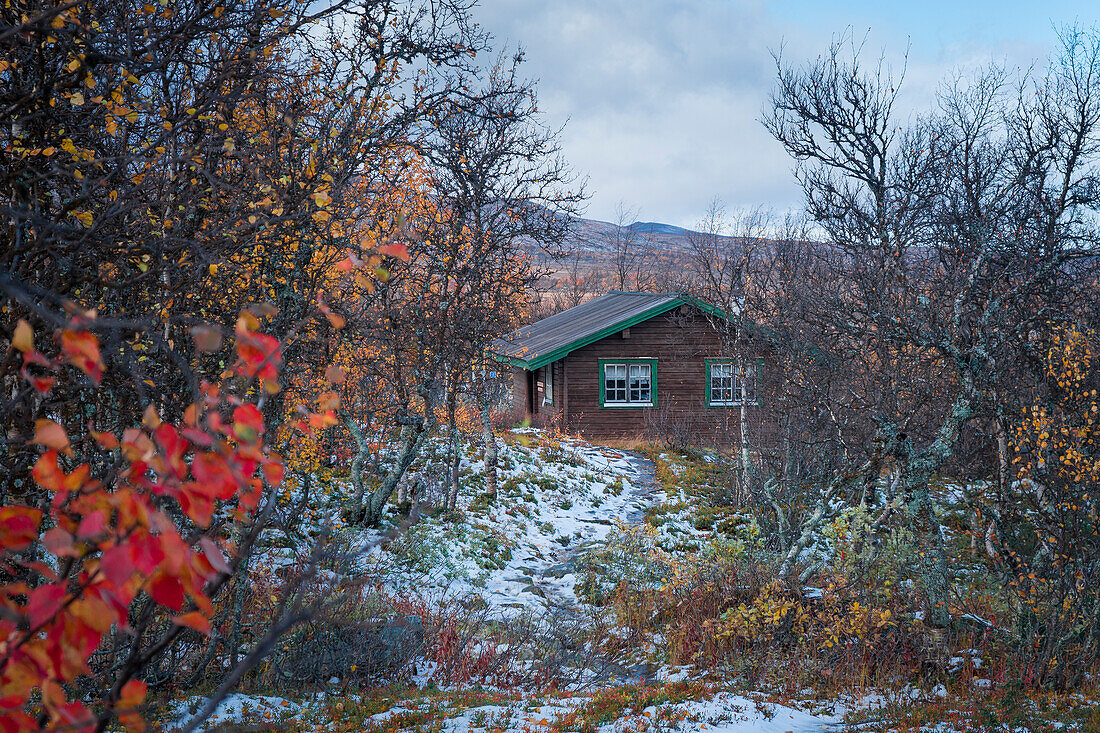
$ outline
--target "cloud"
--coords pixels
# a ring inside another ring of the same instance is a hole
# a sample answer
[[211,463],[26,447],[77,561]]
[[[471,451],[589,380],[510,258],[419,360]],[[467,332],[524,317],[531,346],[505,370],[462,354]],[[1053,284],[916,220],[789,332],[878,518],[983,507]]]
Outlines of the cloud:
[[[497,44],[526,50],[527,74],[539,80],[540,106],[552,125],[566,124],[562,149],[580,173],[588,175],[593,195],[587,215],[610,220],[619,200],[639,210],[639,218],[691,227],[714,195],[720,196],[731,210],[763,204],[780,211],[798,206],[802,198],[791,174],[791,160],[758,122],[772,86],[774,66],[769,50],[784,47],[785,56],[794,60],[814,58],[827,46],[833,34],[862,20],[857,33],[863,34],[870,11],[824,14],[819,3],[796,1],[728,0],[483,0],[475,16],[497,39]],[[1039,45],[1011,38],[1001,46],[954,36],[933,25],[913,40],[885,22],[886,31],[869,36],[868,48],[887,47],[888,57],[899,63],[908,42],[912,44],[906,77],[906,105],[914,109],[925,106],[945,72],[957,65],[977,65],[993,58],[1035,57]],[[918,38],[929,38],[928,49],[917,49]]]

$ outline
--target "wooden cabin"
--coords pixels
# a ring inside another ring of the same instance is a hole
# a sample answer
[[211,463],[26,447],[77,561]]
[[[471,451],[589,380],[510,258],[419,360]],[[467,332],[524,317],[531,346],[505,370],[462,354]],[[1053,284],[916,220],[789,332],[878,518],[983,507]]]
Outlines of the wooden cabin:
[[524,327],[494,342],[496,357],[512,365],[512,401],[518,415],[536,425],[555,425],[590,438],[619,438],[642,437],[698,445],[727,445],[740,443],[742,409],[753,433],[759,435],[768,419],[761,405],[769,371],[764,350],[743,334],[738,334],[723,311],[681,293],[612,292]]

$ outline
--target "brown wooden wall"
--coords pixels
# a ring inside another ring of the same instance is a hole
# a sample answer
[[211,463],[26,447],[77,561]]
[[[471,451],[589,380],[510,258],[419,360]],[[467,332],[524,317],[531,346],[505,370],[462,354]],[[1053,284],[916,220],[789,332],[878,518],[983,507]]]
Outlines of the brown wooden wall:
[[[532,419],[535,425],[562,424],[568,430],[592,439],[642,437],[659,440],[673,432],[697,445],[731,446],[740,444],[740,407],[710,407],[706,405],[705,358],[729,358],[721,338],[704,315],[686,306],[630,328],[625,338],[622,331],[575,351],[550,366],[554,369],[554,406],[544,405],[542,391],[538,392]],[[599,396],[599,359],[657,358],[657,406],[652,408],[600,407]],[[768,403],[769,386],[779,379],[765,349],[747,348],[749,357],[764,361],[757,386],[758,404],[747,409],[754,450],[770,451],[774,443],[776,418]],[[519,415],[527,408],[527,384],[537,385],[542,376],[516,368],[514,374],[514,404]]]
[[[519,367],[513,367],[513,406],[518,418],[530,417],[534,425],[547,426],[553,423],[561,424],[566,390],[564,383],[564,363],[560,360],[531,373]],[[554,392],[554,404],[550,405],[544,404],[545,398],[544,388],[545,382],[544,370],[553,368]],[[532,395],[532,388],[534,399],[533,405],[529,401]]]

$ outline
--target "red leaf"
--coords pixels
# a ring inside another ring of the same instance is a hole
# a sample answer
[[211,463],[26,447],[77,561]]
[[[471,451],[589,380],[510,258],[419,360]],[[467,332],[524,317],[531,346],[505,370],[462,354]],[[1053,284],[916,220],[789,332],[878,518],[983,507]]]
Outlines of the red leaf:
[[74,731],[74,733],[92,733],[95,729],[95,719],[90,710],[79,702],[71,702],[55,708],[59,717],[66,722],[62,729]]
[[37,536],[42,514],[40,510],[18,505],[0,507],[0,548],[18,551],[26,549]]
[[224,458],[212,453],[202,453],[194,457],[191,467],[192,473],[196,480],[204,486],[208,493],[217,498],[227,500],[233,497],[237,490],[237,486],[232,471]]
[[263,468],[264,477],[266,481],[271,487],[276,488],[281,484],[284,477],[285,471],[284,466],[279,461],[270,461],[264,463]]
[[31,380],[32,385],[36,391],[41,394],[45,394],[49,393],[56,381],[56,378],[50,377],[36,377]]
[[183,588],[178,578],[166,575],[162,573],[154,577],[147,590],[150,596],[158,603],[174,611],[182,610],[185,598]]
[[197,490],[198,484],[188,483],[181,487],[177,498],[184,513],[198,525],[204,528],[209,526],[214,510],[214,502],[203,490]]
[[161,448],[169,470],[177,478],[181,478],[187,474],[187,466],[183,458],[188,448],[187,443],[173,426],[163,422],[155,430],[154,437]]
[[75,557],[79,554],[74,547],[73,538],[70,533],[59,527],[55,527],[42,534],[42,542],[48,551],[58,557]]
[[67,597],[66,589],[61,585],[49,584],[34,589],[30,594],[26,608],[31,628],[35,628],[56,616]]
[[106,516],[102,510],[95,510],[83,517],[78,527],[76,535],[78,539],[86,539],[98,536],[103,533],[106,527]]
[[194,427],[186,427],[181,430],[181,434],[189,441],[193,444],[201,447],[208,448],[213,445],[213,438],[207,433]]
[[124,545],[116,545],[104,551],[100,561],[100,567],[107,579],[115,586],[124,586],[134,574],[135,569],[130,548]]
[[121,689],[119,699],[119,705],[129,708],[133,708],[144,702],[147,692],[147,686],[145,682],[135,679],[127,682]]
[[237,328],[237,350],[243,376],[254,377],[258,376],[264,379],[274,379],[277,375],[279,365],[281,361],[281,347],[278,340],[270,336],[252,332],[242,326]]
[[203,536],[200,541],[201,546],[212,567],[219,572],[228,575],[233,572],[223,555],[221,550],[213,539],[207,536]]
[[382,245],[377,249],[380,254],[407,261],[410,256],[407,245],[401,242],[390,242]]
[[236,408],[233,413],[234,425],[234,433],[243,440],[253,441],[264,432],[263,416],[253,404],[247,404]]
[[141,573],[147,576],[152,575],[165,557],[161,536],[154,536],[144,532],[133,535],[128,544],[133,564]]

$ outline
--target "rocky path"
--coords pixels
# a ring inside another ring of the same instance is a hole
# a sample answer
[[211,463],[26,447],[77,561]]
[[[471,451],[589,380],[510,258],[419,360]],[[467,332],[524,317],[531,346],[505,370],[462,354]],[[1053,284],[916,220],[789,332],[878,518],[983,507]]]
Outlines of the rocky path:
[[[628,500],[620,505],[620,510],[595,520],[581,520],[612,526],[619,522],[631,525],[643,523],[646,510],[664,500],[664,493],[657,482],[655,464],[642,454],[612,449],[601,449],[602,453],[611,461],[626,468]],[[572,612],[578,609],[576,596],[572,591],[572,583],[565,584],[561,582],[571,575],[575,576],[579,568],[579,562],[587,552],[602,544],[602,539],[575,544],[563,549],[557,562],[545,568],[535,576],[535,580],[544,590],[548,608],[553,612]]]

